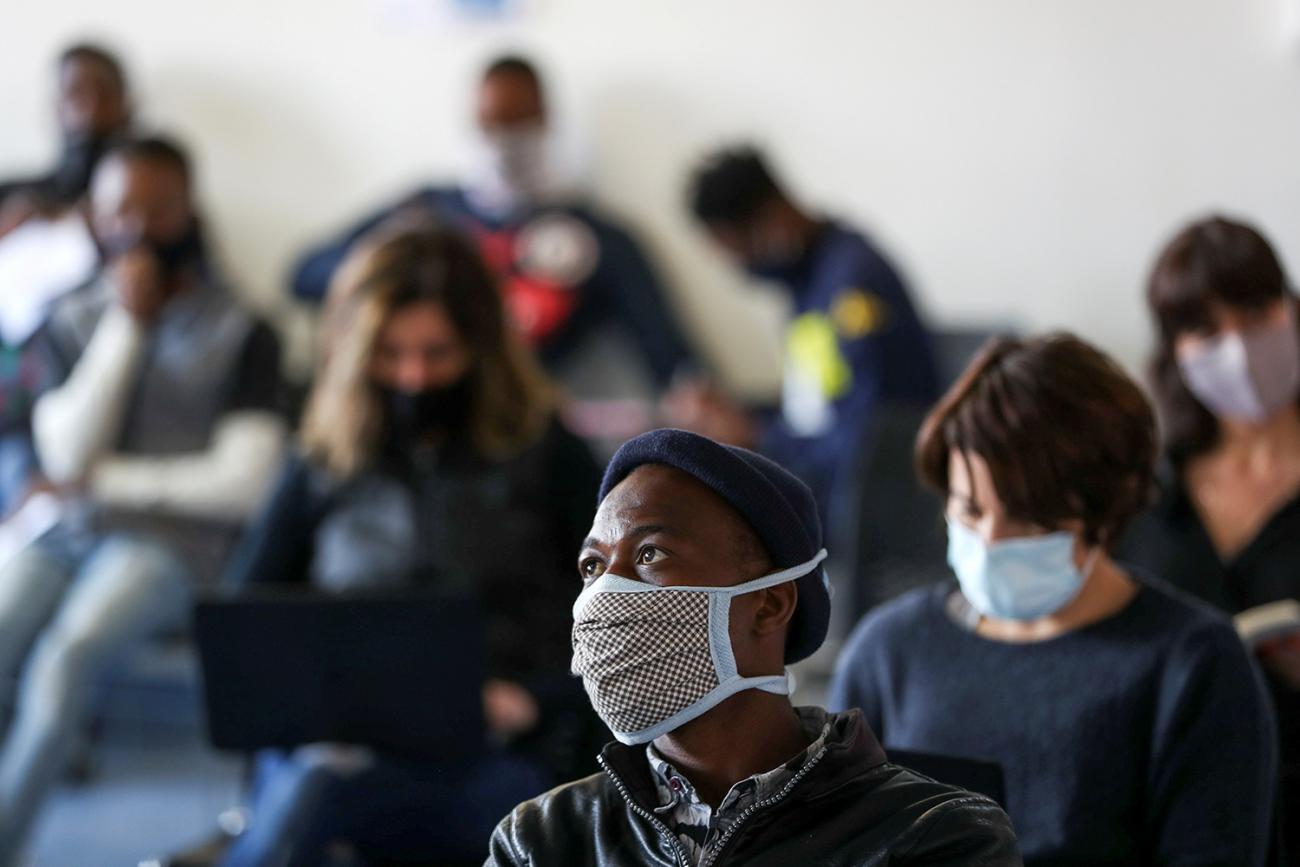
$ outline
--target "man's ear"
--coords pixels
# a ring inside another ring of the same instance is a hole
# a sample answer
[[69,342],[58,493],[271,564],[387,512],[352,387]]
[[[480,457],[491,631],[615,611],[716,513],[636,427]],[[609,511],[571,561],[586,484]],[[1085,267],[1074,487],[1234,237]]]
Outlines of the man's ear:
[[793,616],[798,600],[798,591],[795,582],[790,581],[762,590],[763,595],[754,615],[754,630],[757,635],[766,635],[785,630]]

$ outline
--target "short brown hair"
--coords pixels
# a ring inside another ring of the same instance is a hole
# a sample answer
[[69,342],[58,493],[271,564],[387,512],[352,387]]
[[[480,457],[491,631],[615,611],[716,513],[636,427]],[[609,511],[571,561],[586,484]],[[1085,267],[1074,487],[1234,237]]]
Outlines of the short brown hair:
[[1242,310],[1266,309],[1290,294],[1282,265],[1268,241],[1252,226],[1216,215],[1186,226],[1165,245],[1154,265],[1147,285],[1147,300],[1158,329],[1158,345],[1150,365],[1150,379],[1163,424],[1164,448],[1174,465],[1181,465],[1216,446],[1220,429],[1215,416],[1192,395],[1182,378],[1175,355],[1175,341],[1181,333],[1199,331],[1212,325],[1212,310],[1215,303]]
[[1053,530],[1069,519],[1083,521],[1085,542],[1112,547],[1132,516],[1146,505],[1151,491],[1157,447],[1154,413],[1139,387],[1105,354],[1071,334],[1058,333],[1031,340],[996,338],[988,343],[925,419],[916,444],[916,464],[923,483],[946,497],[949,492],[950,452],[979,455],[988,465],[998,496],[1011,516]]
[[322,325],[322,365],[307,403],[302,434],[303,449],[337,476],[346,478],[367,467],[377,457],[384,421],[378,392],[369,379],[369,365],[381,328],[393,313],[416,303],[433,302],[444,309],[470,351],[471,414],[467,432],[472,447],[484,459],[504,459],[521,451],[542,435],[556,413],[556,391],[509,323],[498,288],[475,248],[457,233],[438,227],[399,227],[381,231],[357,245],[337,271],[327,296]]

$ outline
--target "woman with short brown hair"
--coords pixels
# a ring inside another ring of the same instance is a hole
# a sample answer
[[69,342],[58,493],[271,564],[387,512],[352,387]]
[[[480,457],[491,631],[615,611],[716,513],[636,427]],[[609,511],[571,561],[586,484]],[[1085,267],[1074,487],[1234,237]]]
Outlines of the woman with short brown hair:
[[[1233,614],[1285,600],[1300,600],[1300,315],[1300,303],[1268,241],[1251,225],[1217,216],[1196,222],[1180,230],[1157,256],[1146,295],[1159,338],[1152,365],[1152,383],[1164,427],[1159,500],[1133,524],[1122,550],[1131,563],[1165,576],[1179,588]],[[1280,819],[1291,864],[1300,865],[1300,633],[1291,633],[1252,642],[1252,649],[1262,664],[1277,711],[1281,786]]]
[[957,580],[906,595],[871,612],[853,633],[836,667],[830,707],[861,707],[886,748],[997,762],[1004,774],[1006,801],[1027,864],[1262,864],[1266,854],[1274,769],[1268,712],[1257,676],[1226,620],[1190,603],[1156,580],[1135,577],[1110,555],[1130,519],[1145,504],[1156,455],[1156,430],[1152,411],[1136,385],[1104,354],[1072,336],[1059,334],[1028,341],[1002,339],[991,342],[929,415],[917,441],[917,464],[922,479],[946,500],[950,561]]

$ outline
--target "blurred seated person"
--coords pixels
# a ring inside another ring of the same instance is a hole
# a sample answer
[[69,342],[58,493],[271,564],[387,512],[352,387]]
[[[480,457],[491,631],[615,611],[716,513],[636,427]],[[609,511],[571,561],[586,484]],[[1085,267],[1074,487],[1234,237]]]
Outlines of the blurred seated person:
[[0,238],[34,216],[48,216],[74,206],[87,192],[95,166],[115,141],[125,135],[130,121],[130,106],[125,73],[118,59],[103,47],[79,43],[65,50],[58,60],[58,93],[56,111],[61,139],[61,152],[55,165],[41,175],[0,180]]
[[543,85],[533,63],[518,57],[504,57],[488,65],[479,85],[473,163],[460,184],[425,188],[387,206],[308,255],[299,263],[292,287],[299,299],[321,300],[337,267],[357,240],[386,221],[423,212],[471,237],[501,287],[510,318],[549,371],[561,376],[571,372],[566,366],[594,333],[616,324],[622,342],[635,347],[642,366],[662,389],[678,367],[693,359],[665,291],[640,246],[625,230],[563,189]]
[[795,312],[787,327],[781,402],[777,412],[754,413],[738,405],[708,384],[684,383],[665,399],[668,422],[726,442],[754,447],[792,471],[810,485],[827,520],[831,538],[836,538],[852,502],[864,445],[869,439],[872,421],[885,405],[927,406],[939,393],[931,341],[903,282],[891,264],[860,231],[840,221],[805,211],[777,181],[763,156],[751,147],[718,152],[705,161],[692,180],[691,207],[717,245],[754,277],[779,283],[792,297]]
[[56,386],[40,397],[33,412],[34,443],[51,487],[65,502],[62,522],[0,568],[0,671],[8,684],[26,659],[13,722],[0,752],[0,864],[12,863],[47,790],[56,779],[90,709],[97,689],[125,652],[146,637],[185,625],[194,585],[215,579],[244,522],[260,503],[281,459],[286,432],[279,410],[279,340],[224,286],[208,256],[194,208],[190,163],[178,144],[157,137],[121,143],[104,158],[94,176],[91,199],[93,224],[106,258],[94,281],[61,299],[37,341]]
[[357,746],[305,748],[261,755],[249,830],[235,843],[225,865],[322,864],[331,842],[344,841],[367,859],[482,861],[493,823],[518,801],[534,795],[574,769],[553,747],[564,720],[591,719],[575,680],[569,677],[569,609],[573,596],[568,565],[589,524],[600,474],[586,447],[557,423],[553,390],[511,328],[489,272],[469,241],[446,229],[383,232],[354,249],[336,277],[324,312],[324,361],[308,403],[299,455],[291,459],[265,514],[254,526],[233,565],[231,580],[240,584],[287,582],[333,591],[407,587],[481,598],[487,622],[486,719],[497,740],[511,745],[468,767],[419,766]]
[[831,708],[860,707],[886,747],[996,762],[1005,773],[1006,803],[1027,865],[1264,865],[1272,820],[1276,765],[1272,719],[1261,680],[1227,618],[1160,581],[1116,562],[1110,553],[1130,519],[1147,501],[1156,455],[1156,426],[1145,396],[1111,359],[1073,336],[1055,335],[1029,341],[995,340],[986,347],[928,417],[916,444],[921,478],[946,499],[950,564],[957,579],[902,596],[868,613],[847,643],[831,684]]
[[[1150,276],[1147,299],[1160,336],[1153,364],[1153,388],[1164,423],[1159,501],[1137,519],[1124,542],[1123,555],[1132,563],[1166,577],[1180,588],[1233,615],[1278,600],[1300,600],[1300,326],[1295,295],[1269,242],[1252,226],[1215,216],[1182,229],[1162,251]],[[1293,864],[1300,864],[1300,632],[1255,646],[1273,696],[1278,717],[1282,793],[1280,825],[1288,832],[1287,851]]]
[[84,282],[92,271],[97,253],[81,213],[73,211],[87,192],[94,167],[112,142],[124,135],[130,119],[125,75],[119,61],[103,48],[81,43],[64,50],[59,59],[56,113],[62,141],[60,160],[47,172],[37,176],[0,180],[0,518],[10,514],[26,496],[39,473],[30,435],[31,407],[37,395],[48,385],[38,354],[29,351],[31,337],[44,320],[54,299]]
[[786,667],[813,654],[826,638],[831,609],[820,520],[812,493],[798,478],[760,455],[679,430],[655,430],[626,442],[610,462],[601,485],[600,505],[576,563],[583,587],[572,606],[573,672],[581,676],[592,704],[618,740],[601,751],[602,773],[566,784],[516,808],[493,833],[489,867],[623,867],[627,865],[897,865],[979,865],[1013,867],[1021,863],[1006,813],[986,797],[929,780],[890,763],[858,711],[830,715],[819,707],[793,707]]

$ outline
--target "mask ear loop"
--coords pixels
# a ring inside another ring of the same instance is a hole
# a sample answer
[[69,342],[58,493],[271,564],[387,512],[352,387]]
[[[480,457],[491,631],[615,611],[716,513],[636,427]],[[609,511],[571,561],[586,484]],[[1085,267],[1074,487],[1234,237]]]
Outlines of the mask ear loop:
[[1080,570],[1081,582],[1081,586],[1087,582],[1093,573],[1104,552],[1104,548],[1100,543],[1093,546],[1084,563]]
[[[719,683],[725,683],[739,675],[730,638],[730,612],[732,599],[741,595],[796,580],[814,570],[821,571],[823,581],[828,581],[823,562],[827,557],[827,551],[823,548],[809,561],[732,587],[716,588],[710,593],[709,608],[709,625],[710,649]],[[790,672],[786,669],[787,686],[790,680]]]

